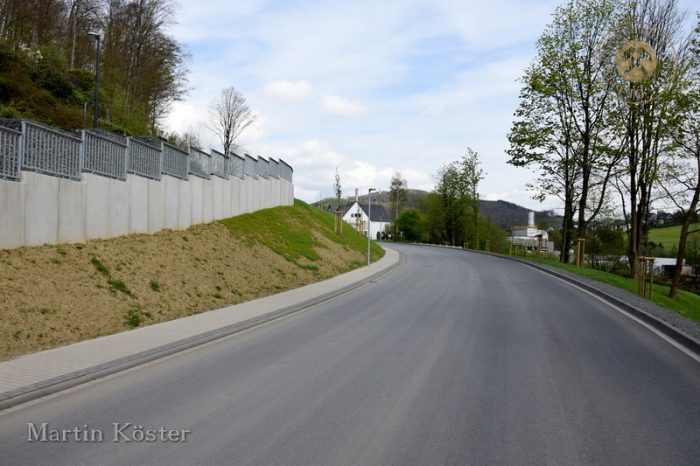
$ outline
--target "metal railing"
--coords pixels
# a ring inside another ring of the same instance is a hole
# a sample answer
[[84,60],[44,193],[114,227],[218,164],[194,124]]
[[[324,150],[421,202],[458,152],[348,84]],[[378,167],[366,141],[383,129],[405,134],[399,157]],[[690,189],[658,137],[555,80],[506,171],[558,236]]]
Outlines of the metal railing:
[[33,122],[22,120],[22,133],[24,137],[24,154],[22,162],[22,169],[79,181],[81,172],[81,139],[58,130]]
[[126,180],[127,175],[128,157],[127,145],[89,130],[81,130],[83,146],[83,171],[121,180]]
[[244,168],[244,172],[245,176],[253,177],[254,178],[258,176],[257,167],[257,161],[251,156],[249,154],[245,154]]
[[167,143],[161,142],[161,148],[163,156],[163,173],[184,180],[188,180],[189,164],[189,154]]
[[0,125],[0,179],[15,180],[20,180],[21,176],[21,153],[22,133]]
[[244,178],[245,173],[244,168],[245,158],[237,155],[235,153],[231,155],[229,167],[230,167],[229,172],[230,176],[235,176],[239,178]]
[[270,176],[274,177],[275,178],[279,178],[280,176],[280,166],[279,162],[271,158],[267,161],[269,162]]
[[210,155],[203,151],[194,147],[190,146],[189,153],[189,173],[193,174],[206,179],[211,179],[211,159]]
[[127,138],[127,144],[129,153],[128,160],[128,173],[133,173],[151,179],[160,180],[162,171],[162,153],[160,149],[133,138]]
[[279,159],[280,165],[280,177],[290,182],[290,184],[293,180],[293,170],[291,166],[284,161],[285,160]]
[[210,150],[211,154],[211,173],[221,178],[228,178],[228,158],[224,154],[219,152],[215,150]]
[[270,177],[269,176],[269,164],[267,160],[261,156],[258,156],[258,172],[259,176],[266,178]]
[[21,171],[26,170],[80,181],[82,171],[125,181],[128,173],[160,181],[162,172],[187,181],[190,173],[210,180],[212,173],[222,178],[237,177],[278,177],[292,181],[293,170],[286,162],[262,157],[255,158],[246,153],[242,148],[234,144],[228,157],[213,149],[210,154],[194,147],[185,152],[159,139],[148,136],[129,138],[98,129],[85,129],[78,132],[81,137],[31,121],[16,119],[0,119],[0,180],[21,181]]

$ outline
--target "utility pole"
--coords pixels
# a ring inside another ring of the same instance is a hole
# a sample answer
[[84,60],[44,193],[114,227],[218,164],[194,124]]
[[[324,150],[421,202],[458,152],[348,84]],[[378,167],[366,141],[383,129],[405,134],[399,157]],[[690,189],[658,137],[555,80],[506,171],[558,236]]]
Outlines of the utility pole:
[[94,108],[93,123],[93,128],[98,129],[99,98],[99,90],[100,68],[100,51],[101,37],[99,33],[95,32],[89,32],[87,35],[96,39],[96,53],[95,76]]
[[369,188],[368,193],[368,204],[369,202],[368,211],[368,217],[367,240],[367,265],[369,266],[371,263],[371,254],[370,250],[371,244],[371,193],[377,190],[374,188]]

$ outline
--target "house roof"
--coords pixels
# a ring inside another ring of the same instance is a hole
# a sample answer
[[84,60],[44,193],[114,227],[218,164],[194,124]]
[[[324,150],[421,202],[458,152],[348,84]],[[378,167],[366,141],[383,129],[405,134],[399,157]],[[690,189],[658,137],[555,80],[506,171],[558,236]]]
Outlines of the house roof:
[[[371,213],[371,222],[385,222],[389,223],[391,220],[390,216],[388,212],[383,205],[379,204],[372,204]],[[355,206],[356,202],[352,202],[338,207],[338,211],[341,211],[344,215]],[[368,204],[361,204],[357,203],[360,207],[363,212],[367,215],[369,208]]]

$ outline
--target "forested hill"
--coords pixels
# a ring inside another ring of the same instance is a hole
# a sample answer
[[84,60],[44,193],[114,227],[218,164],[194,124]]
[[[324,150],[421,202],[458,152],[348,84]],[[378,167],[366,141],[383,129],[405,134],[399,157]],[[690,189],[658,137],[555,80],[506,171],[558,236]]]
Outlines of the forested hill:
[[29,118],[67,130],[92,126],[97,40],[88,33],[98,32],[100,39],[100,126],[119,133],[160,135],[159,123],[171,103],[181,98],[186,90],[185,52],[180,44],[165,31],[174,18],[173,0],[135,1],[75,0],[71,1],[55,0],[20,1],[0,0],[0,118]]
[[[480,200],[480,209],[482,214],[501,227],[508,230],[513,226],[522,225],[526,225],[528,220],[528,214],[531,210],[519,205],[510,202],[499,200],[495,201],[487,200]],[[544,221],[550,226],[556,229],[561,226],[561,217],[556,215],[551,211],[535,211],[536,223]]]

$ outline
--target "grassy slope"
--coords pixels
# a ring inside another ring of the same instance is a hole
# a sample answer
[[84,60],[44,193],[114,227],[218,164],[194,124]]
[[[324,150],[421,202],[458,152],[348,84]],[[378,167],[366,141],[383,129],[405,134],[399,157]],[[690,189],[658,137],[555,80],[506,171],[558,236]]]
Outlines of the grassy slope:
[[[680,236],[681,226],[677,224],[677,226],[654,228],[649,231],[649,241],[652,241],[656,243],[662,243],[665,250],[670,251],[674,246],[677,247],[678,241]],[[700,223],[696,223],[691,225],[689,230],[691,231],[700,228]]]
[[[345,224],[341,236],[333,233],[334,219],[332,215],[318,208],[309,205],[299,200],[295,200],[294,206],[269,209],[260,212],[234,217],[221,222],[237,237],[242,238],[249,244],[263,244],[287,260],[303,268],[317,269],[314,262],[320,258],[318,248],[324,246],[319,240],[319,234],[326,238],[347,248],[362,252],[366,255],[367,242],[366,237],[360,235],[350,226]],[[373,241],[371,245],[372,260],[375,261],[384,255],[383,249]]]
[[[660,306],[673,310],[686,317],[696,321],[700,323],[700,295],[681,290],[680,289],[676,300],[671,300],[668,296],[669,287],[655,284],[654,286],[653,301]],[[528,259],[571,272],[613,286],[625,289],[635,294],[638,292],[638,284],[637,280],[602,271],[597,270],[585,267],[578,267],[572,264],[561,264],[557,260],[531,257],[525,257]]]
[[[319,281],[366,264],[366,239],[346,225],[342,237],[333,233],[333,216],[298,201],[293,206],[269,209],[179,231],[166,230],[152,235],[133,235],[84,243],[0,250],[0,359],[121,331],[140,325],[148,325],[215,309]],[[384,252],[378,245],[373,244],[373,258],[378,259]]]

